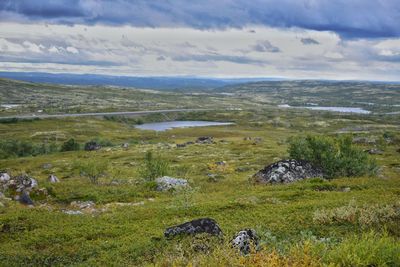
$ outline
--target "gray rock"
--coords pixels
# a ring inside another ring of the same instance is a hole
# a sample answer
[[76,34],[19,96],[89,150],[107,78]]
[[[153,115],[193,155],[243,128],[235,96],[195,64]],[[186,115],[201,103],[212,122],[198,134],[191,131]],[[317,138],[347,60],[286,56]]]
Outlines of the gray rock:
[[8,182],[11,178],[9,174],[5,172],[0,172],[0,183],[4,183]]
[[254,180],[259,183],[289,183],[301,180],[310,178],[323,177],[323,171],[315,167],[307,161],[290,159],[292,160],[282,160],[267,166],[261,170],[253,176]]
[[183,179],[173,178],[174,177],[163,176],[165,177],[157,178],[156,180],[157,186],[157,190],[160,191],[166,191],[177,188],[178,187],[183,187],[188,186],[188,184],[187,180]]
[[52,174],[52,176],[51,174],[48,178],[48,181],[51,183],[59,183],[60,181],[57,176],[56,176]]
[[37,180],[27,175],[27,174],[23,174],[12,178],[9,182],[9,187],[13,188],[17,192],[30,191],[37,187],[38,185]]
[[215,220],[208,218],[203,218],[194,220],[175,226],[170,227],[165,230],[164,235],[166,238],[170,238],[179,235],[193,235],[203,233],[207,233],[211,235],[215,235],[220,236],[223,234],[219,226]]
[[121,147],[125,149],[128,149],[129,147],[129,143],[123,143]]
[[245,229],[238,232],[231,241],[232,247],[237,248],[241,253],[246,255],[250,253],[252,248],[256,249],[257,251],[259,243],[259,239],[257,235],[255,230],[251,229]]
[[214,142],[213,137],[209,136],[204,136],[202,137],[198,137],[196,141],[196,143],[201,144],[213,144]]

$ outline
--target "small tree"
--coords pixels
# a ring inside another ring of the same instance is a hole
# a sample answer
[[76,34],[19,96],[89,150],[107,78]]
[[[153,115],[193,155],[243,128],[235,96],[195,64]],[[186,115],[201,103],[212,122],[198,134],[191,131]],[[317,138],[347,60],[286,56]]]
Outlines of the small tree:
[[78,142],[76,142],[74,138],[70,138],[70,139],[63,143],[61,148],[60,150],[61,152],[70,151],[76,151],[80,149],[80,146]]
[[305,160],[310,162],[315,166],[323,169],[324,175],[327,179],[337,177],[346,176],[350,177],[366,175],[375,175],[377,168],[376,162],[372,159],[362,150],[352,144],[352,140],[349,136],[336,138],[321,136],[308,136],[306,137],[297,137],[289,140],[289,148],[288,150],[290,157],[299,160]]
[[159,156],[154,156],[152,152],[148,151],[145,156],[143,165],[142,166],[140,170],[140,175],[148,181],[152,181],[157,178],[162,176],[169,175],[168,174],[170,170],[169,162],[163,159]]
[[77,170],[78,168],[80,174],[89,178],[90,182],[94,184],[98,184],[98,181],[101,176],[105,174],[106,170],[108,169],[108,165],[107,161],[100,160],[92,158],[82,162],[78,162],[77,165]]

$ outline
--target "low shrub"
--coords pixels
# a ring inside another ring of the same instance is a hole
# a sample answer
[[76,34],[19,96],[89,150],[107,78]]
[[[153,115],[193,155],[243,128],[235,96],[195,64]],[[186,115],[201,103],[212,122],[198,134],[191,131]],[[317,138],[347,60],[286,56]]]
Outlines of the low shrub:
[[94,184],[98,184],[99,182],[99,178],[104,175],[108,168],[108,164],[107,161],[91,158],[89,159],[75,162],[74,167],[79,173],[79,174],[88,178],[89,178],[90,182]]
[[168,175],[170,171],[170,166],[169,162],[159,156],[154,156],[152,152],[148,151],[145,156],[143,164],[140,169],[140,175],[147,181],[153,181],[157,178]]
[[297,137],[289,139],[289,146],[288,151],[291,158],[299,160],[305,160],[310,162],[315,166],[323,169],[324,177],[329,179],[337,177],[350,177],[366,175],[375,175],[377,171],[377,165],[375,161],[369,158],[368,154],[361,149],[352,144],[352,140],[349,136],[336,138],[323,136],[309,136],[305,137]]
[[74,140],[76,139],[71,138],[70,139],[63,143],[60,150],[61,152],[70,151],[76,151],[80,149],[80,145],[79,143]]
[[391,205],[370,205],[358,206],[355,201],[351,201],[348,205],[339,207],[333,209],[325,210],[318,210],[314,212],[313,219],[314,223],[326,225],[329,224],[340,223],[338,224],[347,223],[356,224],[363,228],[373,226],[379,227],[386,223],[389,223],[400,219],[400,203],[396,203]]

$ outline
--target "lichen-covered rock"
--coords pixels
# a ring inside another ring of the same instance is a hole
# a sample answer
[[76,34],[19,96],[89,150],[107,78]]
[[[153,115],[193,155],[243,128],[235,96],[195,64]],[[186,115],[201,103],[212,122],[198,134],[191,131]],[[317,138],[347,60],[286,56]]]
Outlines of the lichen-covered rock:
[[209,136],[204,136],[202,137],[198,137],[196,141],[196,143],[201,144],[213,144],[214,142],[213,137]]
[[310,163],[306,161],[300,160],[296,160],[292,159],[290,160],[282,160],[267,166],[261,170],[253,176],[254,180],[259,183],[289,183],[309,178],[323,177],[323,173],[320,169],[315,167]]
[[56,176],[52,174],[52,176],[51,174],[48,178],[48,181],[51,183],[59,183],[60,181],[57,176]]
[[30,191],[37,187],[38,185],[37,181],[33,178],[26,174],[22,174],[11,178],[8,183],[8,187],[15,190],[17,192]]
[[194,220],[175,226],[167,228],[164,233],[164,236],[168,238],[183,234],[184,235],[193,235],[203,233],[219,236],[223,234],[219,226],[215,220],[208,218],[202,218]]
[[246,255],[250,253],[252,248],[257,250],[259,243],[259,239],[257,235],[255,230],[251,229],[245,229],[240,231],[234,236],[234,237],[231,242],[231,243],[233,247],[238,249],[241,253]]
[[385,152],[377,148],[372,148],[364,151],[371,155],[381,155]]
[[188,186],[188,184],[187,180],[183,179],[173,178],[174,177],[163,176],[165,177],[157,178],[156,180],[157,186],[157,190],[160,191],[166,191],[177,188],[178,187],[183,187]]
[[129,147],[129,143],[124,143],[120,146],[124,149],[128,149]]

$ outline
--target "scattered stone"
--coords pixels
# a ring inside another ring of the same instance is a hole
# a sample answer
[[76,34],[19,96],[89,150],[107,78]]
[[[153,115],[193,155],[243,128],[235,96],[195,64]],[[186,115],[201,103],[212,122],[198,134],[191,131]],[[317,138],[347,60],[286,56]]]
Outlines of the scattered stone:
[[75,210],[63,210],[62,212],[69,215],[82,215],[83,213],[83,212]]
[[27,174],[23,174],[12,178],[6,183],[6,187],[10,188],[14,190],[19,193],[25,191],[30,191],[37,187],[38,185],[37,180],[27,175]]
[[226,161],[221,161],[214,163],[218,166],[226,166],[227,165]]
[[371,149],[365,150],[365,152],[369,153],[367,154],[376,155],[381,155],[385,152],[377,148],[373,148]]
[[46,169],[50,169],[54,166],[50,163],[44,163],[42,166],[42,168],[48,170]]
[[256,249],[257,251],[259,243],[259,239],[257,235],[256,236],[256,231],[252,229],[245,229],[240,231],[234,236],[234,237],[231,242],[233,247],[238,249],[242,254],[246,255],[250,253],[252,248]]
[[267,166],[261,170],[253,176],[256,182],[265,184],[268,183],[289,183],[309,178],[323,177],[323,174],[321,170],[315,167],[310,163],[306,161],[300,160],[296,160],[293,159],[289,160],[282,160]]
[[72,201],[70,205],[75,208],[82,209],[80,210],[84,209],[93,208],[95,205],[96,204],[92,201]]
[[123,143],[121,147],[124,149],[128,149],[129,147],[129,143]]
[[244,137],[243,140],[246,141],[251,141],[252,139],[252,137]]
[[254,145],[256,145],[262,143],[263,139],[259,137],[258,137],[254,138],[253,146]]
[[214,142],[213,137],[208,136],[204,136],[202,137],[198,137],[196,141],[196,143],[201,144],[214,144]]
[[342,192],[350,192],[351,190],[351,188],[350,187],[346,187],[342,189]]
[[248,167],[238,167],[234,170],[237,172],[245,172],[250,170],[252,168]]
[[86,151],[95,151],[101,149],[101,145],[98,142],[94,141],[90,141],[85,144],[84,149]]
[[187,144],[185,143],[181,144],[177,144],[176,147],[179,148],[183,148],[187,146]]
[[170,227],[165,230],[164,235],[166,238],[170,238],[179,235],[183,234],[186,235],[193,235],[203,233],[207,233],[211,235],[215,235],[220,236],[223,234],[219,226],[215,220],[208,218],[200,218],[202,219],[198,219],[187,222],[176,226]]
[[29,192],[23,191],[20,197],[19,196],[19,201],[21,204],[28,205],[34,205],[34,203],[30,197],[28,193]]
[[9,174],[5,172],[0,172],[0,183],[4,183],[8,182],[11,178]]
[[177,188],[178,187],[183,187],[188,186],[188,184],[187,180],[183,179],[173,178],[174,177],[163,176],[165,177],[157,178],[156,180],[157,186],[157,190],[160,191],[166,191]]
[[52,174],[52,176],[51,174],[48,178],[48,181],[51,183],[59,183],[60,181],[57,176],[56,176]]

